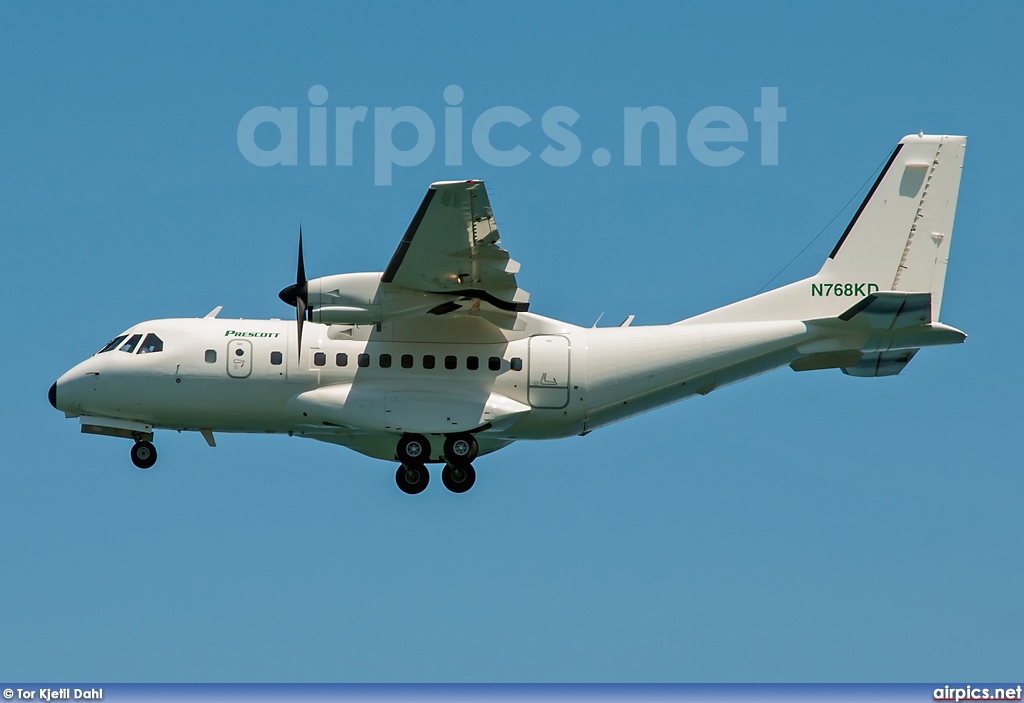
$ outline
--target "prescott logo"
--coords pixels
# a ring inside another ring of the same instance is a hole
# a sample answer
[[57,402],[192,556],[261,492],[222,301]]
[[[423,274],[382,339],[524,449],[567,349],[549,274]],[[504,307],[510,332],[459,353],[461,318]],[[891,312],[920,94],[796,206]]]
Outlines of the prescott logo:
[[276,338],[280,336],[280,333],[274,332],[261,332],[243,331],[227,330],[224,336],[245,337],[272,338]]
[[[327,166],[329,135],[334,139],[334,166],[353,166],[356,136],[369,136],[369,106],[326,107],[329,92],[324,85],[314,85],[306,92],[309,102],[300,121],[299,107],[256,106],[246,112],[237,124],[236,137],[239,150],[246,160],[259,167],[299,165],[299,140],[308,141],[308,166]],[[417,167],[433,154],[439,137],[433,117],[421,107],[409,106],[372,108],[374,184],[391,185],[394,167]],[[519,142],[525,138],[532,144],[538,136],[528,131],[534,117],[519,107],[503,105],[482,110],[469,125],[470,143],[477,158],[491,167],[517,167],[533,157],[533,153]],[[685,129],[688,151],[699,163],[717,168],[734,164],[746,155],[743,147],[749,140],[749,125],[741,112],[720,105],[702,108],[690,118]],[[657,138],[658,165],[677,165],[677,118],[664,106],[628,107],[621,108],[621,165],[640,166],[642,162],[642,138]],[[540,117],[540,130],[548,142],[538,155],[542,163],[562,168],[577,163],[583,153],[582,140],[572,129],[582,117],[574,108],[563,105],[549,107]],[[760,104],[752,109],[752,120],[759,125],[760,165],[777,166],[779,155],[779,125],[786,120],[786,109],[778,105],[778,87],[761,87]],[[449,85],[443,92],[443,149],[445,166],[463,166],[464,131],[468,121],[462,105],[466,92],[458,85]],[[613,150],[600,145],[589,153],[592,163],[601,168],[613,163]],[[407,149],[395,143],[396,131],[407,135],[414,130],[415,141]],[[500,149],[491,138],[496,128],[503,136]],[[257,130],[267,137],[258,139]]]

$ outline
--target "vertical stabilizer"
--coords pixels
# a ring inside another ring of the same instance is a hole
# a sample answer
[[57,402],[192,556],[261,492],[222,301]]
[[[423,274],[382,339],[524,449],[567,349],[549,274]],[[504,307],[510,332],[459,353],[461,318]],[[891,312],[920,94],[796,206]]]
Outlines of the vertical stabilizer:
[[901,140],[874,186],[815,278],[827,282],[870,282],[878,285],[879,290],[930,292],[932,296],[932,319],[937,321],[941,302],[966,141],[964,136],[911,135]]
[[940,311],[966,142],[966,137],[918,134],[904,137],[893,151],[886,165],[819,272],[814,276],[686,320],[680,324],[797,319],[806,320],[836,317],[855,303],[876,292],[894,291],[931,294],[931,321],[937,321]]

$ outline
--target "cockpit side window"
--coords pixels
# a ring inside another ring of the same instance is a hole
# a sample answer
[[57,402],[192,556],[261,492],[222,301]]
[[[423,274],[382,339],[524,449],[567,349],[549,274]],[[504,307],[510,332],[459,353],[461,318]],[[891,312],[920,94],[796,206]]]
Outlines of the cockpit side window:
[[141,333],[130,336],[130,338],[118,349],[123,352],[132,353],[135,349],[142,337]]
[[163,349],[163,342],[158,336],[152,333],[146,334],[146,336],[138,350],[137,353],[141,354],[161,352]]
[[127,337],[127,335],[122,335],[115,338],[109,342],[97,352],[97,354],[101,353],[108,352],[118,347]]

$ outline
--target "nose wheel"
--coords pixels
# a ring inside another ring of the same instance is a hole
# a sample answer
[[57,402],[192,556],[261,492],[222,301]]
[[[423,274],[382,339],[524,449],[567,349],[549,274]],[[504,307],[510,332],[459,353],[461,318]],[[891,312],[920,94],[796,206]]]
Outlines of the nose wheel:
[[134,465],[140,469],[146,469],[150,468],[156,463],[157,457],[157,452],[155,447],[151,442],[145,441],[138,441],[133,446],[131,450],[131,459]]

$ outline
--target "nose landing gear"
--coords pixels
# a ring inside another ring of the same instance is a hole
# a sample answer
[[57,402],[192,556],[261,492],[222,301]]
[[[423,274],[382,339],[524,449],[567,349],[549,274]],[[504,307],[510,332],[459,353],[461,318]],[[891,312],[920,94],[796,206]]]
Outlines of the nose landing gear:
[[157,452],[155,447],[150,441],[137,441],[133,446],[131,450],[131,459],[134,465],[140,469],[146,469],[150,468],[156,463],[157,457]]

